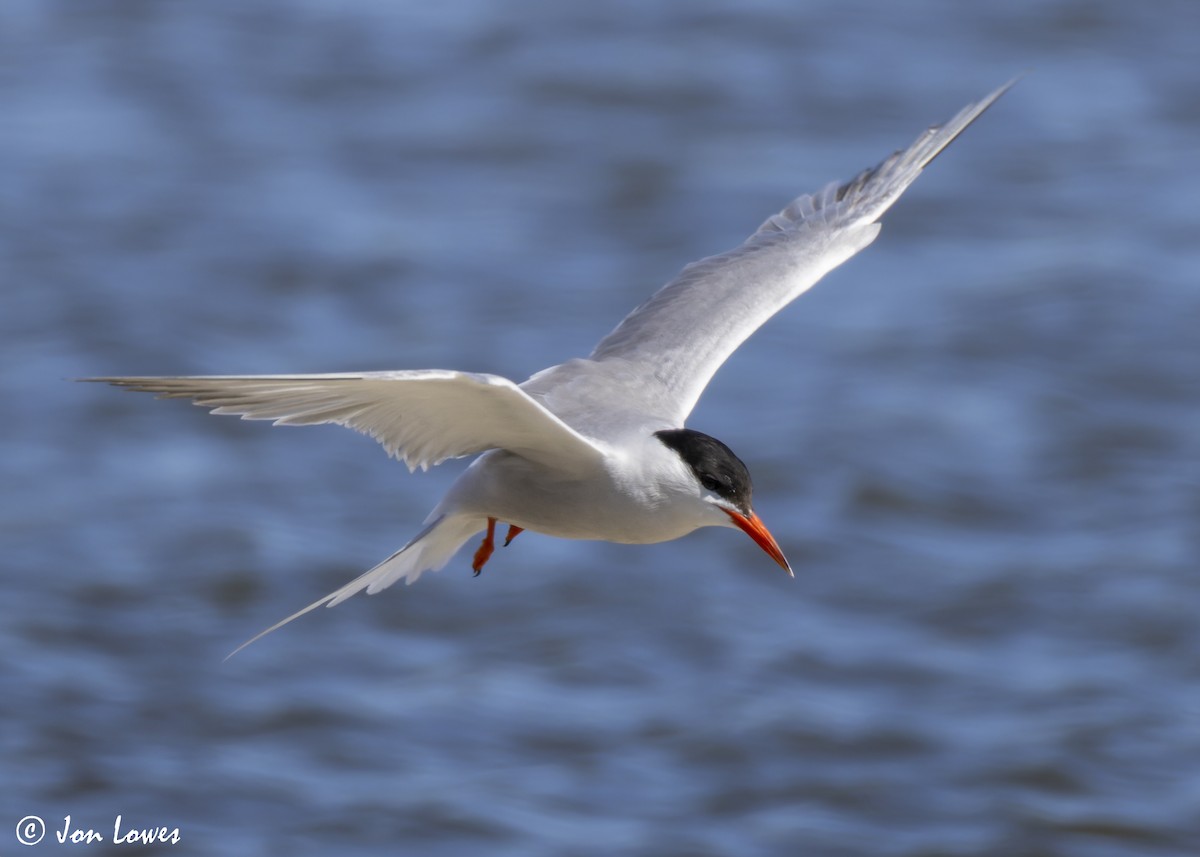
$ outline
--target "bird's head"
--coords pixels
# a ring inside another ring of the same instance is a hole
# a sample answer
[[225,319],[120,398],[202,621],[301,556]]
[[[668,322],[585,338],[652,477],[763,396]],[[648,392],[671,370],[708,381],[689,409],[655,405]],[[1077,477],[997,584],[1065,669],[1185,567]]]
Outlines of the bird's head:
[[706,434],[691,429],[681,428],[657,431],[655,435],[663,444],[678,455],[694,479],[700,499],[719,510],[728,518],[721,522],[738,527],[793,577],[792,569],[774,538],[753,510],[751,505],[752,483],[746,466],[724,443]]

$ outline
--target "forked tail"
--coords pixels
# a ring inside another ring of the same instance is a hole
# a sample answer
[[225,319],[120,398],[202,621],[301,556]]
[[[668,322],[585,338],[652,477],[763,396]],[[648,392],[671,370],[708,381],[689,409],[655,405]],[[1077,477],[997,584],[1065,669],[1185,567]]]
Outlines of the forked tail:
[[436,571],[444,567],[464,543],[483,528],[482,522],[476,519],[459,517],[451,518],[442,515],[430,523],[402,548],[374,567],[340,588],[262,631],[233,650],[224,660],[229,659],[248,646],[296,619],[321,606],[333,607],[363,590],[372,595],[403,579],[411,585],[426,571]]

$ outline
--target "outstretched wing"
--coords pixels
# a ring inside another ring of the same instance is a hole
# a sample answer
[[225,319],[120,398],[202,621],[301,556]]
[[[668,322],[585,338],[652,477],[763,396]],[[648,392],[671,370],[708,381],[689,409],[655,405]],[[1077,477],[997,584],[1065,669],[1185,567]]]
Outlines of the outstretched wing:
[[[589,358],[600,366],[574,365],[574,370],[602,376],[606,367],[618,375],[641,379],[636,392],[641,407],[674,425],[681,425],[715,372],[737,347],[768,319],[816,283],[823,276],[871,243],[881,228],[877,221],[928,164],[1007,90],[1014,80],[964,109],[944,125],[931,127],[909,146],[843,184],[833,183],[816,193],[800,196],[782,211],[769,218],[746,242],[732,251],[689,264],[678,277],[625,318],[618,327],[598,344]],[[552,370],[536,382],[544,389],[571,382],[570,371],[557,378]]]
[[507,379],[493,375],[441,370],[302,375],[143,377],[108,377],[83,379],[154,393],[165,398],[187,398],[217,414],[239,414],[244,419],[273,420],[276,425],[338,424],[368,435],[380,442],[391,456],[404,460],[410,469],[425,468],[445,460],[499,447],[570,472],[586,471],[602,459],[602,449],[569,426]]

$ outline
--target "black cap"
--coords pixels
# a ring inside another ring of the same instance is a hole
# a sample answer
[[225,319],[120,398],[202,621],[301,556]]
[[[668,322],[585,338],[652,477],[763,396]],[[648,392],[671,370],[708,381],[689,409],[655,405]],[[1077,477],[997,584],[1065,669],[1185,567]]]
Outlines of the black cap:
[[751,507],[752,483],[746,466],[724,443],[708,435],[691,429],[681,428],[655,432],[655,436],[668,447],[675,451],[693,472],[702,487],[715,493],[746,515],[750,515]]

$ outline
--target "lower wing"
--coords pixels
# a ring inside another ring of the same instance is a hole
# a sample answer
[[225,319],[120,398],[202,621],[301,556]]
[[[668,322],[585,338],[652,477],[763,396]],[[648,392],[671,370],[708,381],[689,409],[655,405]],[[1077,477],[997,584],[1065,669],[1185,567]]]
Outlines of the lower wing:
[[370,436],[411,469],[425,469],[444,460],[500,448],[569,472],[587,470],[602,458],[602,450],[520,389],[516,384],[500,376],[443,370],[406,371],[304,375],[138,377],[103,377],[82,379],[158,394],[160,398],[187,398],[217,414],[241,415],[243,419],[273,420],[276,425],[337,424]]

